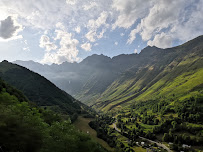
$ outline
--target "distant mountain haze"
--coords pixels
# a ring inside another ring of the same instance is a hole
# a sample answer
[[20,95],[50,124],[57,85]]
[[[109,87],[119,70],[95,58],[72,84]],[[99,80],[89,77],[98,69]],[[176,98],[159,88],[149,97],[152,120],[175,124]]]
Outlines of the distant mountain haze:
[[[24,67],[11,63],[7,61],[4,61],[0,63],[0,78],[1,78],[9,84],[15,87],[19,90],[23,92],[28,98],[31,101],[35,103],[40,106],[44,106],[53,108],[56,110],[62,111],[62,112],[70,114],[76,113],[81,110],[80,109],[80,103],[75,101],[75,99],[64,91],[61,90],[48,80],[42,76],[29,70]],[[35,63],[33,62],[38,68],[40,64]],[[31,65],[33,64],[28,64]]]
[[128,54],[130,55],[122,54],[112,58],[102,55],[93,55],[86,58],[81,63],[71,63],[65,62],[59,65],[55,64],[49,65],[44,65],[31,61],[15,61],[14,63],[21,65],[42,75],[51,81],[59,87],[72,95],[77,99],[82,101],[84,103],[92,106],[97,109],[106,111],[123,106],[136,101],[142,101],[156,98],[162,96],[170,96],[175,94],[180,97],[183,97],[190,93],[194,94],[202,89],[203,79],[202,80],[203,70],[203,36],[200,36],[182,45],[176,47],[164,49],[149,46],[142,50],[140,54]]

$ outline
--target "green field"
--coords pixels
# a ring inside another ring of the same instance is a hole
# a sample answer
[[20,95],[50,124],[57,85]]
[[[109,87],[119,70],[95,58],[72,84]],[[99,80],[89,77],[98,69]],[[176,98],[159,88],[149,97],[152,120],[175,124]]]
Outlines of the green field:
[[97,138],[97,132],[93,129],[90,127],[88,123],[94,119],[90,118],[84,118],[83,116],[79,116],[77,120],[72,124],[76,125],[74,126],[83,132],[85,133],[89,132],[88,134],[96,141],[109,151],[114,151],[114,149],[109,146],[105,141],[99,138]]

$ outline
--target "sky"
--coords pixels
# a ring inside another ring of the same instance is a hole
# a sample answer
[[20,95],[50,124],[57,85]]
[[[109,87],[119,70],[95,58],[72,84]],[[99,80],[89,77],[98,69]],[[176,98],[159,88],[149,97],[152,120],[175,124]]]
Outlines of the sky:
[[79,62],[86,57],[95,54],[103,54],[112,57],[121,54],[127,54],[138,53],[147,46],[155,46],[161,48],[166,48],[176,46],[196,37],[203,34],[203,0],[0,0],[0,61],[5,60],[11,61],[20,60],[31,60],[45,64],[60,64],[64,62]]

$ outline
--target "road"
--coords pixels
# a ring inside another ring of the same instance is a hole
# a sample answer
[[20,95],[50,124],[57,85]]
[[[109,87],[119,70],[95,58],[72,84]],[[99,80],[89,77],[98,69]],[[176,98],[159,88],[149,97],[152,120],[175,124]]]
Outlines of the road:
[[[151,143],[155,143],[160,147],[161,147],[169,152],[172,152],[168,147],[163,144],[149,139],[139,136],[140,139],[146,140]],[[117,118],[116,120],[113,124],[114,129],[120,133],[121,131],[121,130],[117,128],[116,124],[117,122]]]
[[140,139],[146,140],[150,142],[151,143],[155,143],[160,147],[161,147],[169,152],[172,152],[168,147],[163,144],[149,139],[139,136]]
[[117,122],[117,118],[116,120],[113,124],[114,129],[120,133],[121,131],[121,130],[117,128],[116,124]]

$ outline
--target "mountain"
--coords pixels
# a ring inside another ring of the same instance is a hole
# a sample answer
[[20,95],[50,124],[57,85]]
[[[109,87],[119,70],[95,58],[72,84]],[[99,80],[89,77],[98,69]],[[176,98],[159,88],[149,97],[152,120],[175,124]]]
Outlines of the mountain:
[[140,101],[155,100],[159,98],[164,98],[169,99],[174,97],[182,100],[191,96],[194,96],[202,93],[203,85],[203,81],[202,77],[203,73],[203,36],[201,36],[180,46],[172,48],[164,49],[154,48],[148,47],[143,50],[139,55],[139,63],[135,65],[127,70],[105,90],[97,101],[94,107],[105,111],[111,110],[111,109],[128,104],[135,103],[136,101]]
[[[104,111],[115,109],[120,109],[120,107],[125,106],[138,101],[154,100],[158,98],[169,98],[174,97],[182,99],[201,93],[203,86],[203,81],[202,77],[203,71],[203,63],[202,59],[203,53],[203,36],[200,36],[182,45],[176,47],[164,49],[149,46],[142,50],[140,54],[131,54],[127,55],[123,54],[112,58],[102,55],[93,55],[88,57],[79,63],[70,63],[66,62],[60,65],[53,64],[51,65],[45,65],[34,63],[30,66],[27,62],[17,61],[15,63],[20,64],[30,69],[40,73],[61,88],[83,102],[94,107],[96,109]],[[33,66],[35,64],[38,66]]]
[[104,92],[107,87],[117,78],[118,74],[116,70],[113,70],[113,68],[111,65],[111,58],[108,57],[103,55],[93,55],[89,57],[88,57],[81,62],[79,63],[72,63],[64,62],[63,64],[59,65],[53,64],[49,66],[50,65],[43,65],[39,66],[39,63],[36,63],[32,61],[16,61],[15,63],[26,67],[29,69],[41,74],[42,75],[51,81],[56,85],[62,89],[69,93],[75,97],[79,100],[82,99],[84,103],[86,103],[94,101],[93,97],[94,98],[98,98],[98,93],[100,93]]
[[0,63],[0,77],[9,84],[13,86],[22,92],[27,96],[29,100],[35,103],[39,106],[44,106],[49,107],[55,110],[59,110],[61,112],[71,114],[76,113],[81,110],[80,109],[80,103],[77,101],[71,96],[57,87],[52,83],[48,80],[40,75],[29,70],[21,66],[11,63],[10,64],[8,61],[4,61]]

